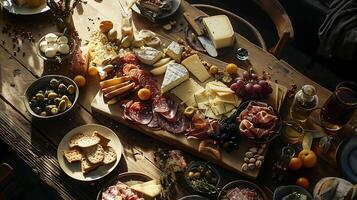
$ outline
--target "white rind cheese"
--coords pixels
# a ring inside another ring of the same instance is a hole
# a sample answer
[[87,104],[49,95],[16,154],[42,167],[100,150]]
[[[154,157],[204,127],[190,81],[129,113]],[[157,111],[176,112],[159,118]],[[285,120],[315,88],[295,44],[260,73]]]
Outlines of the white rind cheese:
[[232,46],[234,41],[234,31],[230,22],[227,16],[225,15],[215,15],[217,16],[212,16],[203,18],[203,23],[208,33],[208,35],[210,39],[213,43],[216,49]]
[[170,63],[172,64],[168,64],[165,74],[164,79],[162,83],[161,90],[163,93],[168,91],[177,86],[189,78],[189,73],[185,67],[180,64],[174,63]]
[[210,78],[210,76],[208,72],[204,66],[203,65],[198,55],[196,54],[194,54],[187,58],[182,61],[181,64],[185,66],[199,81],[203,82]]
[[152,65],[162,58],[163,54],[162,52],[155,49],[151,47],[145,47],[138,49],[134,49],[134,52],[135,54],[141,62],[148,65]]
[[183,48],[176,42],[174,41],[173,40],[167,48],[166,51],[166,55],[173,59],[174,60],[179,63],[181,62],[181,58],[183,50]]
[[147,196],[152,198],[160,194],[162,187],[159,181],[157,180],[153,180],[141,184],[137,184],[130,187],[130,188]]
[[188,106],[195,106],[196,104],[195,97],[193,96],[197,93],[204,91],[204,88],[197,83],[196,81],[191,78],[190,78],[173,89],[172,88],[171,93],[175,94],[178,98]]

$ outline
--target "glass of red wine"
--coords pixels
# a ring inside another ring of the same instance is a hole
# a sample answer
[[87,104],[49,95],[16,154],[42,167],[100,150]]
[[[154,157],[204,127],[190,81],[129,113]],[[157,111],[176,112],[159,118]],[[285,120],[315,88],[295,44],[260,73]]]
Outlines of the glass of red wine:
[[322,108],[320,113],[320,117],[321,125],[326,129],[330,131],[337,131],[343,128],[348,122],[352,117],[357,107],[357,83],[353,82],[340,82],[337,86],[334,92],[327,100]]

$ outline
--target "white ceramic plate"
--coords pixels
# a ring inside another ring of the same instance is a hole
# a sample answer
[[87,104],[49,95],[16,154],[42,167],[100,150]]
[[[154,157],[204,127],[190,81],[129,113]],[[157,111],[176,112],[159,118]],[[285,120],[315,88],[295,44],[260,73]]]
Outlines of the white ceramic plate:
[[[65,173],[69,176],[75,179],[83,181],[91,181],[99,179],[107,175],[116,167],[120,160],[122,152],[122,145],[119,139],[115,133],[110,129],[106,127],[100,125],[94,124],[87,124],[89,125],[84,125],[73,129],[64,136],[60,143],[58,147],[57,154],[57,158],[60,166]],[[116,162],[106,165],[99,166],[97,169],[90,172],[85,175],[81,172],[80,162],[70,163],[67,162],[63,155],[63,150],[69,150],[69,144],[68,146],[70,140],[73,135],[79,133],[83,133],[87,135],[91,135],[94,131],[98,131],[102,135],[110,140],[108,146],[112,147],[115,151],[117,155],[117,159]]]
[[11,13],[15,14],[24,15],[32,15],[42,13],[47,11],[51,9],[46,5],[48,4],[43,4],[42,6],[35,8],[30,8],[25,6],[21,7],[16,5],[12,0],[0,0],[0,4],[7,10]]

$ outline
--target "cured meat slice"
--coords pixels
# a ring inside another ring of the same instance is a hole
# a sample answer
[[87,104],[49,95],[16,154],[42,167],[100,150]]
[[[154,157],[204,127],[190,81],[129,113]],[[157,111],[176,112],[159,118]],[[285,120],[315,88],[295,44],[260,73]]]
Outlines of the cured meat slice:
[[158,128],[159,126],[159,117],[157,113],[153,112],[153,116],[151,121],[150,122],[147,126],[151,128]]
[[125,63],[127,64],[124,64],[123,68],[123,72],[125,75],[129,75],[129,72],[133,69],[139,69],[139,66],[135,64],[131,64]]
[[135,68],[131,69],[128,73],[128,74],[133,80],[138,81],[138,79],[139,75],[144,73],[144,71],[140,69],[136,69]]
[[185,132],[189,127],[189,120],[181,113],[179,113],[178,120],[175,122],[171,122],[167,120],[167,119],[163,117],[159,117],[159,123],[161,127],[162,128],[171,133],[176,134],[180,134]]
[[129,115],[132,120],[137,122],[141,124],[148,124],[152,120],[153,114],[151,107],[144,103],[140,102],[135,102],[131,104],[129,111]]
[[167,99],[168,104],[169,108],[169,110],[170,111],[166,112],[159,113],[168,120],[171,121],[175,121],[177,120],[176,116],[178,108],[178,104],[173,100],[171,99]]
[[131,106],[133,102],[132,100],[130,101],[126,102],[128,103],[123,104],[124,110],[124,114],[123,118],[126,119],[131,120],[129,121],[133,121],[129,115],[130,111],[130,106]]
[[153,100],[153,111],[156,112],[162,113],[169,112],[170,110],[170,106],[168,101],[166,97],[162,96],[158,97]]

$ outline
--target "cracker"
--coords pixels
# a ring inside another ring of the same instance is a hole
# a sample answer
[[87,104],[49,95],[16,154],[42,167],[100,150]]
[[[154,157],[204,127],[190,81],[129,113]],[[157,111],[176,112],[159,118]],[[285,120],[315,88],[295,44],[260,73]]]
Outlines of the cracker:
[[84,133],[79,133],[72,136],[72,137],[69,143],[69,146],[72,148],[76,146],[83,148],[85,148],[97,145],[100,141],[100,138],[94,135],[91,136],[83,134]]
[[101,135],[99,132],[95,131],[93,132],[93,136],[95,136],[99,138],[100,138],[100,140],[99,144],[103,147],[107,147],[109,142],[111,141],[111,140]]
[[105,164],[109,164],[116,161],[117,157],[117,155],[114,149],[113,148],[108,146],[108,148],[107,146],[104,150],[104,156],[103,163]]
[[94,164],[90,163],[85,157],[84,155],[81,161],[81,170],[83,174],[86,174],[94,170],[100,166],[102,165],[102,163]]

